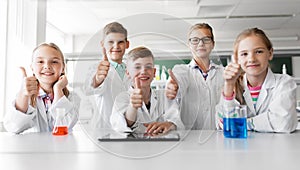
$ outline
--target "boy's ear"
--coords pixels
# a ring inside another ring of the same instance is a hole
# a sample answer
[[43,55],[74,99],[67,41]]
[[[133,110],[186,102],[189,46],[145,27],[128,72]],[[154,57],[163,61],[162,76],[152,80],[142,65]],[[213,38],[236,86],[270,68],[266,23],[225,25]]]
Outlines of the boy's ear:
[[104,43],[102,39],[100,42],[100,46],[103,47],[104,47]]
[[153,72],[155,78],[156,71],[156,68],[154,67]]
[[130,44],[130,42],[128,41],[126,41],[126,49],[128,49]]

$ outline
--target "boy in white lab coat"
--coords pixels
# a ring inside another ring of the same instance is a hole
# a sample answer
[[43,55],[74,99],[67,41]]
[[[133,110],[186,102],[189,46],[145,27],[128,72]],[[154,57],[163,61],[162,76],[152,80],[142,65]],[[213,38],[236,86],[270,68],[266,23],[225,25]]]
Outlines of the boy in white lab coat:
[[167,100],[162,90],[153,90],[150,85],[155,75],[156,70],[154,67],[154,58],[152,52],[148,49],[144,47],[138,47],[133,49],[128,53],[128,57],[126,74],[134,85],[128,92],[123,92],[118,95],[114,103],[112,114],[110,120],[114,130],[122,132],[136,132],[153,134],[162,133],[166,133],[171,130],[179,129],[183,130],[184,128],[179,113],[179,104],[174,100]]
[[218,56],[214,61],[211,53],[215,45],[213,31],[211,26],[205,23],[200,23],[192,26],[189,31],[188,36],[188,45],[193,56],[191,62],[187,65],[174,65],[173,72],[169,69],[169,74],[170,76],[166,86],[166,94],[169,99],[179,98],[182,102],[181,111],[181,118],[186,128],[191,129],[215,129],[215,107],[219,101],[223,84],[223,66],[222,66]]
[[56,119],[56,108],[65,108],[65,115],[64,119],[69,131],[71,131],[78,119],[78,109],[80,100],[74,93],[70,94],[67,88],[68,81],[65,72],[65,68],[64,57],[59,47],[52,43],[44,43],[33,49],[31,69],[34,75],[27,75],[25,69],[21,67],[23,74],[23,81],[21,89],[11,106],[10,111],[5,115],[4,122],[4,126],[7,131],[15,133],[44,132],[50,132],[53,130]]
[[120,93],[127,90],[129,86],[129,82],[128,77],[124,76],[126,67],[125,63],[123,62],[123,58],[125,51],[129,46],[129,42],[127,39],[127,31],[119,22],[113,22],[106,25],[103,30],[103,40],[101,41],[101,45],[103,49],[103,56],[102,61],[90,70],[92,76],[86,80],[85,91],[87,95],[94,95],[95,99],[95,105],[94,112],[91,119],[89,123],[92,129],[99,128],[105,128],[110,129],[111,127],[109,119],[112,111],[112,107],[116,96]]
[[272,60],[273,56],[273,49],[272,44],[269,39],[263,31],[257,28],[250,28],[252,29],[247,29],[238,35],[234,44],[234,51],[233,62],[229,64],[224,71],[224,78],[225,80],[223,94],[219,103],[216,108],[217,126],[218,129],[222,129],[223,125],[222,116],[226,108],[241,105],[247,105],[247,122],[248,130],[252,130],[262,132],[291,132],[295,130],[297,126],[296,101],[296,84],[290,76],[281,74],[274,74],[269,67],[269,60]]

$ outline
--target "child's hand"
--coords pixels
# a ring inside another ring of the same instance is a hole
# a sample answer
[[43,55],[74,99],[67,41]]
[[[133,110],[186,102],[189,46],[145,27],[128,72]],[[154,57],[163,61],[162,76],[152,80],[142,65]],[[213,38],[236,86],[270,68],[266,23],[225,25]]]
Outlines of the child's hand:
[[229,97],[233,96],[235,83],[240,75],[242,71],[240,64],[237,63],[234,56],[232,56],[232,60],[233,62],[228,64],[225,68],[223,75],[225,81],[223,91],[225,97]]
[[239,64],[235,63],[229,63],[226,67],[224,71],[224,79],[226,83],[234,85],[237,79],[240,75],[241,73],[241,68]]
[[130,99],[130,103],[132,107],[137,109],[141,107],[142,107],[143,99],[143,98],[140,82],[138,78],[136,76],[135,78],[135,86],[131,94]]
[[35,76],[31,76],[27,77],[26,71],[24,67],[20,67],[23,77],[22,89],[21,93],[23,96],[30,97],[33,95],[39,94],[38,93],[38,81]]
[[146,125],[146,133],[152,134],[156,134],[160,133],[164,134],[170,131],[171,130],[175,129],[177,127],[171,122],[152,122],[154,123],[144,124],[145,127]]
[[94,82],[95,80],[94,85],[94,87],[97,87],[102,84],[102,83],[107,76],[109,70],[110,64],[108,60],[108,57],[107,57],[105,48],[103,46],[103,52],[102,50],[103,56],[103,60],[99,63],[96,74],[95,73]]
[[176,78],[171,69],[169,69],[168,72],[170,77],[169,78],[166,85],[165,91],[167,98],[171,100],[174,99],[175,99],[176,96],[178,91],[178,82]]
[[225,68],[224,73],[224,79],[227,84],[232,84],[233,86],[240,75],[241,73],[241,68],[240,64],[236,63],[238,62],[236,61],[234,56],[232,56],[232,62],[228,64]]
[[67,77],[65,75],[61,75],[58,80],[54,85],[53,87],[54,91],[61,90],[65,88],[67,86],[68,82]]

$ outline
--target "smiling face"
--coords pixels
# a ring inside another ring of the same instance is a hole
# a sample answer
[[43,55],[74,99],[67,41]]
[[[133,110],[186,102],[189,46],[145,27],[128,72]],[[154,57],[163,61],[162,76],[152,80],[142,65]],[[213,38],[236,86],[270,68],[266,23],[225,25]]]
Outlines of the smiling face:
[[124,34],[120,33],[109,33],[102,42],[102,46],[106,49],[106,52],[110,60],[111,60],[120,64],[122,63],[123,57],[125,53],[125,51],[129,46],[129,41],[126,40],[126,36]]
[[41,86],[42,85],[52,86],[55,83],[64,71],[64,63],[62,54],[57,50],[49,46],[39,46],[33,53],[33,57],[32,55],[33,61],[31,65],[31,68],[35,76],[38,80]]
[[[208,58],[211,52],[214,47],[214,42],[212,38],[212,34],[210,30],[205,28],[197,28],[199,29],[194,29],[194,30],[190,32],[188,44],[193,54],[194,59],[201,58]],[[196,40],[197,38],[199,43],[194,42],[195,38]],[[207,40],[210,39],[210,41]]]
[[150,87],[152,81],[155,76],[156,69],[154,68],[154,64],[153,59],[150,55],[149,57],[138,58],[135,60],[130,62],[127,66],[127,70],[126,72],[133,83],[136,76],[139,80],[142,88],[146,88]]
[[269,60],[272,60],[273,56],[273,50],[272,48],[269,50],[264,42],[261,38],[261,37],[257,36],[254,34],[251,35],[241,40],[237,48],[237,53],[238,63],[241,64],[242,69],[244,70],[249,78],[252,77],[261,78],[265,77],[267,73],[267,69],[269,64]]

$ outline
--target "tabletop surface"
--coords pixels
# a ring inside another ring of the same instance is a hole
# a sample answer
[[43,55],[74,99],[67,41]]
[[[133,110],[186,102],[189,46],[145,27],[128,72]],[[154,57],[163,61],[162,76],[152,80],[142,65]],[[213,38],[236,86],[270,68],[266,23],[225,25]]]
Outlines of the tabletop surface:
[[64,136],[54,136],[50,133],[36,133],[21,135],[16,135],[5,132],[0,132],[0,166],[12,169],[52,169],[56,168],[63,169],[146,169],[199,169],[203,168],[216,169],[252,169],[256,168],[263,169],[299,169],[298,164],[300,157],[300,130],[290,134],[266,133],[262,133],[248,132],[248,139],[236,139],[224,138],[222,131],[185,131],[181,132],[182,139],[178,142],[101,142],[96,139],[100,136],[110,132],[105,130],[90,131],[86,129],[79,129],[68,135]]

